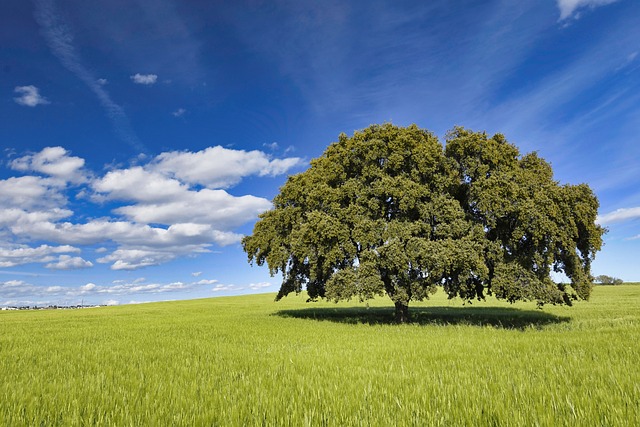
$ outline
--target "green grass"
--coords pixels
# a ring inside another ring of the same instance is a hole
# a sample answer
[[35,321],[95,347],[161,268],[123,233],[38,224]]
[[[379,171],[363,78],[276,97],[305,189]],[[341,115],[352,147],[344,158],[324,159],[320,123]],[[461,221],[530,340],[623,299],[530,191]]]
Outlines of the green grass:
[[65,311],[0,312],[0,424],[12,426],[61,425],[167,426],[172,425],[280,425],[301,426],[388,425],[613,426],[640,425],[640,286],[595,287],[591,301],[571,307],[547,307],[539,311],[533,303],[510,305],[491,300],[464,306],[458,301],[448,301],[440,292],[430,302],[412,305],[414,324],[392,325],[393,309],[386,298],[363,304],[306,303],[302,295],[274,303],[272,294]]

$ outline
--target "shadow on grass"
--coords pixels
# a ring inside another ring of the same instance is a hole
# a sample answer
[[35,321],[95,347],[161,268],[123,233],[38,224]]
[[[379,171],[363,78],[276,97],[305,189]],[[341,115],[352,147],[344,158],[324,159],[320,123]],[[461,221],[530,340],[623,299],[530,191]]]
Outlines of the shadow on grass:
[[[558,316],[539,310],[522,310],[505,307],[447,307],[437,306],[435,307],[410,307],[411,324],[428,325],[459,325],[490,326],[507,329],[513,329],[540,328],[546,325],[568,322],[571,318]],[[281,317],[337,322],[335,323],[379,325],[395,324],[393,307],[350,307],[346,308],[316,307],[279,311],[274,314]]]

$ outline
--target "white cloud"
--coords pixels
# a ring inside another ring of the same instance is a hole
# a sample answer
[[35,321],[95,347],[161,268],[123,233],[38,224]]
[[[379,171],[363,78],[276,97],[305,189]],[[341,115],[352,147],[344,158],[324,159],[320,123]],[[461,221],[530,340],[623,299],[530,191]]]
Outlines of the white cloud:
[[194,277],[199,277],[202,273],[200,270],[199,272],[194,272],[190,274]]
[[229,285],[219,284],[212,288],[213,293],[214,292],[229,291],[242,290],[242,288],[234,285]]
[[[266,199],[248,195],[239,197],[232,196],[223,190],[203,189],[195,192],[177,179],[168,177],[158,172],[148,170],[138,166],[130,169],[111,171],[101,179],[94,181],[92,185],[95,191],[99,193],[99,197],[114,200],[133,201],[137,204],[116,208],[114,212],[124,216],[133,221],[140,223],[178,224],[180,223],[205,224],[219,230],[227,230],[256,218],[259,213],[271,208],[271,203]],[[193,232],[200,233],[207,230],[197,227]],[[179,226],[186,231],[185,226]]]
[[7,248],[0,248],[0,267],[4,268],[33,263],[50,263],[54,261],[56,255],[67,253],[75,253],[80,252],[80,249],[68,245],[58,246],[52,246],[43,244],[37,247],[30,247],[25,245],[21,245]]
[[[9,280],[11,281],[0,282],[0,298],[14,298],[18,297],[22,295],[28,295],[33,293],[34,286],[28,283],[21,280]],[[5,305],[11,305],[10,303]]]
[[575,15],[580,9],[588,7],[592,9],[601,6],[613,3],[619,0],[557,0],[557,3],[560,10],[560,21]]
[[177,245],[165,248],[158,249],[150,248],[129,248],[125,247],[116,250],[112,253],[96,260],[100,263],[112,263],[111,270],[135,270],[141,268],[153,266],[165,263],[174,259],[179,256],[209,252],[209,244],[196,244],[194,245]]
[[106,300],[105,300],[103,304],[109,306],[116,306],[120,304],[118,300],[110,299]]
[[[120,246],[117,250],[97,260],[101,263],[113,262],[111,268],[115,270],[130,270],[159,264],[170,261],[176,257],[208,252],[211,245],[216,244],[222,246],[237,243],[242,236],[233,232],[214,230],[211,225],[199,224],[173,224],[167,228],[153,227],[148,225],[122,221],[95,220],[82,224],[76,224],[69,222],[55,222],[38,220],[44,215],[36,215],[16,210],[10,210],[4,218],[0,209],[0,226],[6,226],[15,236],[37,240],[69,244],[88,245],[111,240]],[[52,258],[40,262],[53,262]]]
[[253,283],[248,286],[251,290],[260,290],[272,286],[272,284],[268,282],[261,282],[257,283]]
[[88,268],[92,267],[94,263],[87,261],[80,257],[72,257],[68,255],[60,255],[57,262],[52,262],[44,266],[47,268],[59,270],[70,270]]
[[24,210],[16,208],[10,208],[8,209],[0,209],[0,227],[8,227],[12,229],[12,231],[19,230],[23,227],[28,228],[33,224],[45,224],[62,219],[71,215],[73,213],[67,209],[52,208],[45,211],[38,211],[28,212]]
[[[10,280],[5,282],[0,281],[0,300],[5,300],[1,305],[49,305],[53,303],[59,304],[61,299],[65,300],[70,304],[80,303],[80,298],[85,301],[101,297],[108,297],[114,301],[112,297],[127,295],[160,294],[175,292],[188,292],[206,285],[212,284],[217,281],[197,282],[189,282],[151,283],[143,284],[136,281],[130,282],[122,280],[114,281],[112,285],[100,285],[90,282],[80,286],[40,286],[20,280]],[[232,285],[227,286],[226,290],[242,289]],[[37,298],[43,299],[39,301],[33,301]]]
[[158,76],[154,74],[151,74],[143,75],[139,73],[135,73],[137,74],[130,76],[131,80],[136,84],[149,85],[155,84]]
[[86,176],[82,173],[82,169],[85,163],[84,159],[68,155],[68,151],[57,145],[56,147],[47,147],[35,154],[25,156],[15,159],[10,163],[10,167],[15,170],[22,171],[33,171],[41,173],[70,182],[78,183],[86,181]]
[[196,282],[194,282],[198,285],[212,285],[218,283],[218,280],[213,279],[211,280],[207,279],[203,279]]
[[150,167],[154,170],[176,178],[186,183],[202,185],[211,188],[227,188],[240,182],[242,178],[253,175],[264,176],[274,176],[282,174],[301,163],[301,158],[272,159],[265,153],[257,150],[249,151],[228,149],[220,146],[215,146],[196,152],[165,152],[156,157]]
[[40,222],[25,220],[21,217],[17,224],[10,224],[9,228],[15,235],[28,237],[35,240],[51,241],[60,243],[86,245],[99,243],[110,240],[122,245],[137,246],[143,246],[155,248],[175,248],[181,246],[189,247],[193,245],[207,245],[214,243],[224,245],[238,242],[241,236],[231,232],[223,232],[203,224],[173,224],[167,228],[155,227],[145,224],[134,223],[125,221],[111,221],[103,219],[96,220],[81,224],[76,224],[69,222]]
[[5,180],[0,180],[0,205],[6,210],[7,208],[30,209],[52,209],[65,204],[67,199],[60,191],[58,183],[49,179],[32,176],[25,176],[23,177],[11,177]]
[[266,199],[253,196],[245,196],[237,197],[229,195],[226,191],[204,189],[196,192],[192,191],[186,192],[173,201],[162,203],[140,203],[135,205],[119,207],[113,211],[137,222],[146,223],[175,224],[189,221],[193,224],[212,225],[218,229],[227,230],[245,223],[257,217],[261,213],[271,208],[271,203]]
[[98,286],[93,283],[88,283],[79,287],[80,293],[92,292],[90,291],[92,291],[97,288],[97,287]]
[[163,174],[148,171],[139,166],[128,169],[111,171],[102,178],[93,182],[92,186],[98,193],[107,193],[108,199],[114,199],[143,202],[164,202],[172,200],[188,191],[188,187],[177,180],[165,177]]
[[[235,182],[248,174],[275,175],[298,163],[299,159],[272,159],[260,151],[246,152],[215,147],[196,153],[183,152],[164,153],[154,159],[138,159],[144,164],[126,169],[111,170],[102,177],[96,177],[84,168],[84,159],[70,155],[63,147],[48,147],[39,152],[20,157],[10,162],[9,166],[17,171],[43,173],[48,177],[31,176],[13,177],[0,181],[0,236],[22,242],[34,241],[62,245],[101,245],[94,252],[102,254],[97,263],[110,263],[113,270],[131,270],[165,263],[182,256],[189,256],[210,252],[213,245],[224,246],[237,243],[242,238],[233,229],[256,218],[260,213],[272,207],[267,199],[250,195],[232,196],[224,190],[206,188],[192,189],[202,183],[185,181],[186,162],[193,159],[195,167],[205,171],[203,162],[210,160],[211,154],[220,153],[230,164],[225,166],[231,168],[241,164],[243,170],[218,173],[217,177],[202,175],[193,176],[193,180]],[[72,210],[65,208],[69,203],[68,196],[74,191],[84,202],[112,202],[114,215],[78,222]],[[58,255],[37,261],[52,269],[67,269],[91,267],[92,263],[80,257],[62,257]],[[108,251],[109,243],[114,243],[115,247]],[[211,164],[207,169],[215,168],[217,164]]]
[[38,105],[45,105],[50,103],[47,99],[40,95],[38,88],[32,85],[26,86],[19,86],[15,87],[14,92],[21,95],[14,98],[15,102],[21,105],[31,107],[35,107]]
[[108,80],[104,78],[100,78],[95,81],[100,85],[103,86],[107,84],[108,84]]
[[640,207],[635,207],[631,208],[621,208],[607,214],[597,216],[596,222],[600,224],[608,224],[617,222],[621,222],[634,219],[640,219]]
[[172,113],[173,116],[175,117],[179,117],[183,116],[186,112],[186,109],[182,108],[179,108],[173,112]]
[[85,285],[78,288],[66,288],[67,295],[98,295],[102,294],[115,295],[148,294],[153,294],[189,290],[199,286],[195,283],[172,282],[165,284],[158,283],[142,284],[133,282],[124,282],[108,286],[102,286],[91,283]]

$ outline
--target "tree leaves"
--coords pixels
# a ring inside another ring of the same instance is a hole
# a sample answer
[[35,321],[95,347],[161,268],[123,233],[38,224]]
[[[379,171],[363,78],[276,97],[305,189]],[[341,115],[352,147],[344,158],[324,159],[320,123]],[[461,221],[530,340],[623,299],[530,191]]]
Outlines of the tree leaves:
[[[467,300],[484,298],[485,291],[507,301],[534,300],[539,303],[568,304],[576,298],[588,299],[591,286],[590,263],[602,244],[603,229],[595,224],[598,202],[588,185],[560,185],[554,180],[551,166],[534,152],[521,156],[517,148],[499,134],[490,137],[458,127],[447,133],[446,148],[432,134],[413,125],[406,128],[386,124],[372,126],[349,137],[343,134],[304,172],[290,177],[274,200],[274,209],[262,214],[251,235],[241,241],[250,262],[267,263],[272,274],[283,273],[283,283],[277,298],[306,289],[311,299],[325,297],[335,301],[353,298],[364,300],[385,293],[398,305],[408,305],[409,301],[426,299],[440,285],[451,296]],[[551,270],[565,273],[572,281],[571,288],[554,284],[549,277]]]

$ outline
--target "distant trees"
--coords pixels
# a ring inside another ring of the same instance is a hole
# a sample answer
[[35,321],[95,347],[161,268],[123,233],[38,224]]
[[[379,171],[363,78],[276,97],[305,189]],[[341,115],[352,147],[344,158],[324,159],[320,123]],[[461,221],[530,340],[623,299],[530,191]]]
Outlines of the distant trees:
[[[283,280],[277,299],[306,288],[310,299],[323,298],[338,301],[355,297],[363,300],[385,294],[395,303],[397,322],[407,322],[409,301],[423,300],[441,286],[450,298],[457,296],[465,300],[484,299],[486,293],[508,301],[533,300],[541,304],[571,304],[574,299],[588,299],[591,289],[590,266],[596,252],[601,248],[604,229],[595,223],[598,206],[597,198],[587,185],[561,185],[554,180],[551,165],[534,153],[523,155],[499,133],[491,137],[459,127],[448,133],[445,146],[431,133],[414,125],[404,128],[385,124],[372,126],[349,137],[343,133],[305,172],[290,177],[273,201],[274,209],[261,214],[252,235],[244,237],[242,244],[250,262],[269,265],[271,274],[283,273]],[[557,285],[550,278],[551,271],[564,272],[571,281],[571,286]]]
[[618,278],[606,275],[599,275],[594,278],[594,282],[598,283],[602,285],[618,285],[623,283],[623,280]]

